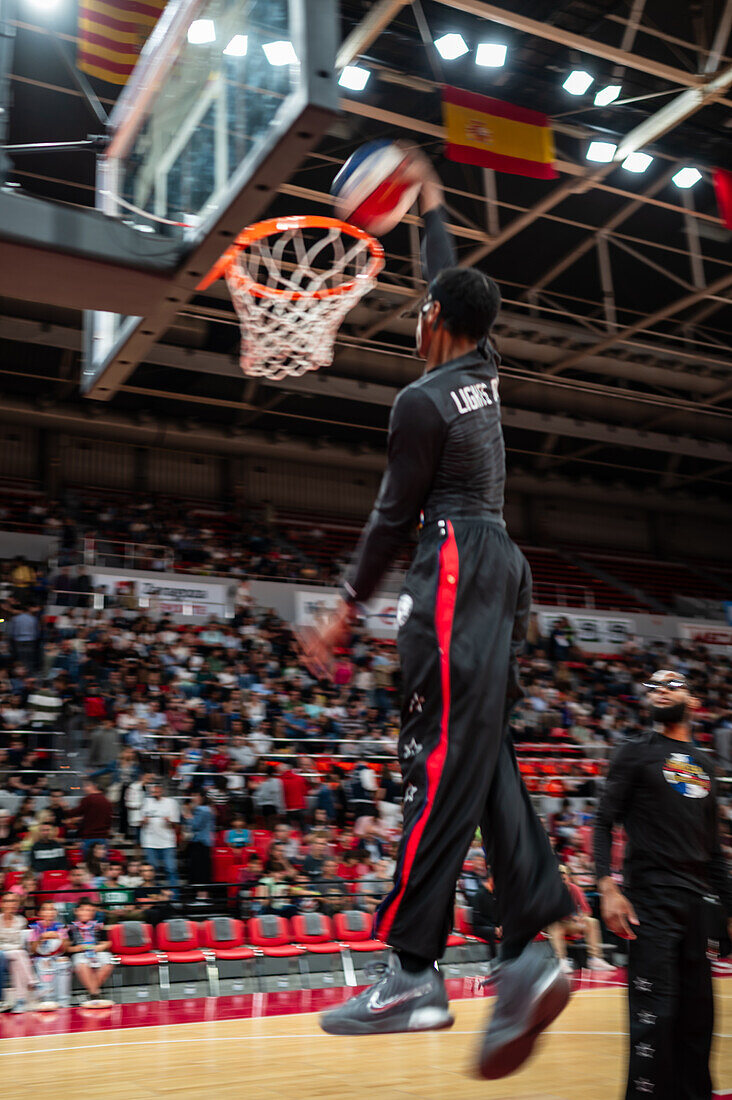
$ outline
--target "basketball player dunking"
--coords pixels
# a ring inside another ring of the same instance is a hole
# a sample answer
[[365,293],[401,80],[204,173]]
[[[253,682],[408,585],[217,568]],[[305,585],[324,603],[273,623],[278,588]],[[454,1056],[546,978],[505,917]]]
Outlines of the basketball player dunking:
[[399,393],[391,412],[386,473],[346,582],[343,602],[327,626],[309,640],[308,655],[312,665],[329,668],[333,649],[345,641],[358,605],[371,597],[399,547],[422,516],[419,544],[398,603],[398,648],[402,667],[403,699],[399,750],[404,782],[404,826],[393,888],[376,915],[375,935],[395,949],[391,968],[379,982],[320,1018],[323,1029],[339,1035],[444,1028],[452,1023],[444,982],[434,963],[443,954],[452,923],[456,880],[478,825],[493,872],[504,941],[496,978],[498,997],[480,1052],[480,1073],[493,1079],[514,1071],[529,1055],[539,1033],[562,1011],[569,997],[569,984],[549,946],[532,942],[539,931],[573,911],[549,842],[534,812],[519,773],[507,726],[510,708],[519,695],[517,659],[527,628],[531,597],[531,573],[525,558],[507,535],[503,517],[505,458],[499,404],[497,358],[488,337],[501,303],[497,285],[479,270],[455,267],[455,253],[443,221],[441,184],[428,160],[415,151],[412,162],[416,178],[422,179],[421,204],[424,221],[423,261],[429,284],[416,329],[417,352],[426,362],[424,374]]

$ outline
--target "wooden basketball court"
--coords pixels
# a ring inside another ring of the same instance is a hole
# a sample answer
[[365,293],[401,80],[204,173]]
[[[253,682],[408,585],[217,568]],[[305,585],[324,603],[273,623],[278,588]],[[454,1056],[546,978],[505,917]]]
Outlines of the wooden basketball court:
[[[0,1039],[0,1076],[3,1097],[22,1100],[50,1094],[57,1100],[200,1100],[209,1097],[224,1100],[386,1100],[412,1097],[421,1100],[510,1100],[608,1100],[621,1096],[625,1051],[625,990],[621,985],[576,991],[567,1010],[546,1034],[537,1055],[521,1072],[500,1082],[486,1082],[470,1077],[473,1055],[490,1003],[485,997],[452,1001],[457,1023],[445,1032],[351,1039],[327,1036],[318,1029],[316,1012],[234,1019],[212,1018],[195,1022]],[[713,1059],[714,1082],[719,1096],[732,1095],[732,980],[716,980],[717,1013]]]

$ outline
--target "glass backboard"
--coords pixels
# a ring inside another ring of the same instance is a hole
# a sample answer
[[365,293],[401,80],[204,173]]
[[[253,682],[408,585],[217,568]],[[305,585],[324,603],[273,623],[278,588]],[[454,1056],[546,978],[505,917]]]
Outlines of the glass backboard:
[[144,233],[170,239],[172,249],[180,251],[180,277],[166,307],[143,319],[93,311],[87,314],[83,388],[89,395],[107,399],[140,358],[140,351],[162,333],[231,237],[263,211],[277,187],[294,169],[327,126],[337,109],[334,67],[338,33],[336,0],[173,0],[165,10],[111,116],[111,144],[97,166],[98,207]]

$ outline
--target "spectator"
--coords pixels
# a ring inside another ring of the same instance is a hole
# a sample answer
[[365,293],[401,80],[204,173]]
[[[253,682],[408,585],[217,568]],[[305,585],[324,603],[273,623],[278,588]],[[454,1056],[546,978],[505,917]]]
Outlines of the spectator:
[[65,890],[56,892],[57,907],[60,918],[67,926],[73,918],[76,904],[82,896],[90,896],[95,904],[99,904],[99,896],[93,889],[92,879],[85,864],[77,864],[68,871],[68,884]]
[[[301,771],[290,765],[281,773],[280,777],[283,787],[286,813],[288,822],[298,824],[301,829],[304,827],[308,793],[308,784]],[[302,768],[301,761],[297,760],[298,769]]]
[[58,788],[53,788],[49,794],[49,801],[47,809],[52,816],[53,823],[58,830],[63,829],[66,825],[69,814],[69,809],[64,798],[63,791]]
[[38,619],[30,610],[24,609],[15,614],[10,621],[8,632],[11,644],[14,660],[22,664],[32,672],[36,669],[37,648],[40,636],[40,627]]
[[84,796],[79,803],[75,813],[69,820],[69,824],[75,824],[77,837],[82,841],[85,854],[96,841],[107,841],[109,837],[113,814],[113,807],[111,803],[93,778],[89,777],[83,783]]
[[21,896],[14,892],[6,892],[0,901],[0,948],[9,971],[14,997],[13,1012],[24,1012],[30,991],[35,989],[37,983],[25,944],[27,921],[20,913]]
[[325,836],[320,832],[313,832],[310,836],[308,847],[308,852],[304,861],[302,869],[307,878],[312,882],[320,878],[322,873],[323,862],[326,856],[327,848],[327,844]]
[[250,843],[250,832],[245,826],[244,818],[240,814],[236,814],[232,821],[232,827],[226,831],[224,837],[225,843],[230,847],[237,848],[242,848],[247,847]]
[[112,774],[120,749],[119,733],[111,718],[103,717],[100,724],[92,730],[90,738],[87,763],[93,777]]
[[124,888],[134,890],[142,885],[143,881],[141,871],[141,864],[139,860],[131,857],[119,878],[119,884]]
[[127,837],[135,841],[139,842],[141,815],[142,807],[146,797],[146,788],[153,780],[153,775],[145,773],[132,781],[127,788],[124,797],[127,815]]
[[599,921],[593,917],[591,909],[583,891],[573,881],[569,868],[562,864],[560,871],[574,903],[575,911],[570,917],[549,927],[547,933],[554,949],[565,970],[569,972],[573,969],[571,961],[567,957],[566,940],[567,936],[576,937],[581,936],[585,941],[588,957],[587,965],[590,970],[610,971],[615,967],[603,960]]
[[239,915],[241,919],[246,920],[261,910],[260,898],[257,892],[260,886],[263,875],[263,862],[260,856],[254,855],[249,860],[246,867],[242,868],[239,874],[239,886],[238,897]]
[[188,854],[188,879],[191,884],[210,884],[212,880],[212,851],[215,839],[215,816],[203,792],[197,789],[192,792],[191,803],[184,808],[183,813],[189,829]]
[[113,1002],[99,998],[100,990],[112,973],[114,966],[112,957],[109,951],[110,943],[103,925],[96,917],[94,904],[87,898],[82,898],[76,906],[76,918],[69,927],[69,952],[72,958],[74,969],[89,996],[84,1003],[85,1007],[103,1008],[110,1006]]
[[175,799],[164,796],[161,782],[152,782],[149,795],[144,801],[141,808],[141,842],[147,861],[159,872],[164,872],[169,886],[174,890],[178,887],[177,857],[176,852],[177,846],[176,827],[180,819],[179,807]]
[[270,764],[265,767],[265,778],[258,786],[255,791],[254,800],[257,811],[264,819],[266,828],[271,828],[279,816],[284,816],[286,811],[283,782],[276,774],[275,765]]
[[327,857],[322,863],[320,879],[314,883],[315,894],[320,900],[319,906],[322,912],[331,917],[346,908],[348,895],[346,885],[343,880],[338,877],[336,860]]
[[56,827],[47,821],[39,825],[38,838],[33,844],[30,850],[29,856],[30,868],[39,875],[48,870],[67,870],[68,864],[65,846],[58,838],[58,831]]
[[49,901],[45,901],[39,906],[38,919],[31,925],[28,942],[38,983],[40,998],[39,1009],[52,1009],[69,1004],[71,987],[69,962],[66,956],[68,945],[67,931],[62,921],[59,920],[55,905]]

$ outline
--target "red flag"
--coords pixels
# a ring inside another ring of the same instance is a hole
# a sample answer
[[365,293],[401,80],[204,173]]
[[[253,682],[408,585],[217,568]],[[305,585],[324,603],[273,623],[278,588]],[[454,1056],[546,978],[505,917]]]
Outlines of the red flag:
[[713,170],[713,181],[716,194],[720,217],[725,224],[727,228],[732,229],[732,172],[718,168]]

